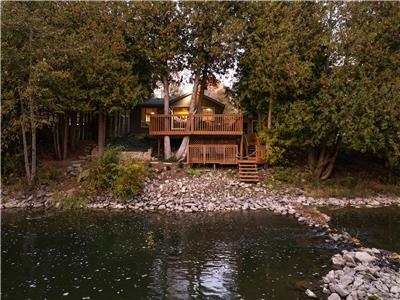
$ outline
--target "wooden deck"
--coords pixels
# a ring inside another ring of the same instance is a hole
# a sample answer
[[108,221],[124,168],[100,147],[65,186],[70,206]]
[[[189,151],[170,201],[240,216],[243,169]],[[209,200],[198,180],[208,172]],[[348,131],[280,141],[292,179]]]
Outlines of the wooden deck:
[[191,114],[186,116],[178,115],[159,115],[156,114],[151,116],[149,130],[149,134],[153,136],[174,135],[243,135],[243,116],[240,114],[217,114],[209,115]]

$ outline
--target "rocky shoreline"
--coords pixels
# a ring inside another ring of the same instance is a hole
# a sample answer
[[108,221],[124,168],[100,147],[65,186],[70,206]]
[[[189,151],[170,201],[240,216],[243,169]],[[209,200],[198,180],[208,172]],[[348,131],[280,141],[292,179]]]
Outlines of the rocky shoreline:
[[380,299],[391,300],[400,299],[400,262],[395,260],[391,253],[373,248],[359,248],[352,251],[343,250],[341,254],[337,254],[332,257],[332,264],[336,269],[330,271],[327,275],[323,277],[323,292],[328,296],[327,300],[339,300],[343,299],[350,300],[369,299],[374,296],[380,298],[371,298],[374,299]]
[[[357,239],[344,232],[340,232],[329,227],[329,216],[319,211],[318,207],[328,206],[337,208],[344,207],[379,207],[393,205],[400,206],[400,199],[380,196],[369,198],[342,199],[336,198],[321,198],[307,197],[300,191],[268,191],[263,184],[248,184],[239,182],[235,173],[230,171],[209,170],[195,175],[189,175],[178,177],[173,177],[167,172],[161,172],[154,178],[146,180],[142,194],[137,198],[122,202],[110,195],[97,195],[88,202],[87,209],[124,209],[138,211],[179,212],[185,213],[234,211],[243,210],[268,210],[280,215],[289,215],[295,217],[299,222],[318,229],[334,243],[353,250],[343,252],[334,256],[332,260],[335,270],[331,270],[324,278],[323,292],[327,294],[329,300],[338,300],[342,299],[351,300],[365,299],[365,295],[375,295],[383,299],[400,299],[400,294],[398,289],[400,285],[399,268],[388,262],[391,254],[383,250],[360,248],[361,244]],[[44,189],[28,196],[20,195],[16,197],[3,191],[1,208],[62,208],[62,204],[56,201],[53,192]],[[308,289],[306,293],[311,299],[316,295]]]

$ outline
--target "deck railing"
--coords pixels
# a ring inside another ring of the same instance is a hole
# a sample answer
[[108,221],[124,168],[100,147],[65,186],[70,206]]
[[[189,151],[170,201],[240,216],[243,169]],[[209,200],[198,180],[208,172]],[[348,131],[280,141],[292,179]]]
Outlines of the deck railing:
[[159,115],[152,115],[150,119],[149,134],[152,135],[191,135],[195,134],[200,135],[241,135],[243,132],[243,116],[240,114],[224,114],[202,115],[198,114],[182,115]]
[[201,145],[189,145],[187,160],[188,163],[199,163],[204,164],[208,163],[229,164],[236,164],[238,156],[238,146],[229,144],[225,145],[217,145],[215,144],[211,145],[207,145],[203,144]]

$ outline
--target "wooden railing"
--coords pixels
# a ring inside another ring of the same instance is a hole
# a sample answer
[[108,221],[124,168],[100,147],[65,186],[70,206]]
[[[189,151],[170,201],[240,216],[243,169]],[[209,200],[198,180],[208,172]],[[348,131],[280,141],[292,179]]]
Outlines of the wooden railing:
[[201,135],[241,135],[243,132],[243,116],[240,114],[217,114],[209,115],[191,114],[186,116],[174,115],[152,115],[150,119],[149,134],[152,135],[190,135],[194,134]]
[[226,145],[216,145],[218,144],[208,145],[203,144],[201,145],[189,145],[187,157],[187,163],[198,163],[205,164],[209,163],[228,164],[236,164],[238,156],[238,146],[230,144]]

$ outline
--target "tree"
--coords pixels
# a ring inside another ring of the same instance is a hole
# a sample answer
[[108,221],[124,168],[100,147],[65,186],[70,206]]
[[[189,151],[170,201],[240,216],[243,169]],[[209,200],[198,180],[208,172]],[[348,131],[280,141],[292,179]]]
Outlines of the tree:
[[[128,46],[128,37],[125,29],[128,16],[128,3],[104,2],[102,3],[70,3],[66,11],[70,17],[69,21],[73,23],[80,19],[79,26],[71,33],[71,37],[79,50],[73,57],[75,63],[73,68],[74,76],[80,84],[80,101],[88,103],[90,107],[98,111],[98,154],[102,155],[105,145],[105,114],[133,106],[141,98],[147,97],[151,92],[151,76],[143,76],[138,66],[142,63],[140,55],[130,55],[131,50]],[[136,44],[136,50],[140,45]]]
[[242,51],[238,63],[237,73],[238,81],[234,87],[243,107],[249,112],[258,115],[261,127],[266,133],[267,156],[271,155],[272,149],[271,144],[273,117],[273,105],[278,111],[278,106],[300,98],[311,93],[314,88],[313,83],[314,60],[320,52],[320,47],[324,32],[319,22],[321,15],[320,6],[314,3],[252,3],[242,7],[244,17],[246,21],[246,33],[241,42]]
[[[180,8],[186,17],[185,35],[187,39],[185,46],[187,68],[193,71],[193,88],[189,110],[190,115],[195,112],[201,112],[201,104],[208,75],[221,73],[232,67],[235,60],[235,56],[243,22],[238,16],[239,7],[237,3],[227,2],[209,2],[205,3],[193,2],[181,2]],[[176,154],[177,159],[181,160],[185,158],[187,153],[190,137],[185,135]],[[196,96],[199,100],[196,107]],[[200,87],[200,95],[198,96],[199,85]]]
[[[132,15],[134,16],[130,21],[130,32],[136,32],[140,38],[145,56],[149,59],[154,74],[157,80],[161,82],[163,87],[164,109],[164,115],[169,115],[170,84],[172,79],[172,75],[182,70],[183,66],[182,60],[183,52],[184,38],[183,34],[184,20],[181,11],[177,9],[176,3],[170,2],[145,2],[141,3],[137,2],[132,5]],[[169,136],[164,136],[164,158],[169,160],[172,156]]]
[[[22,142],[22,149],[25,173],[29,186],[35,182],[37,166],[37,153],[36,149],[37,137],[37,130],[48,120],[39,113],[49,108],[52,103],[40,77],[45,64],[45,50],[49,44],[48,38],[53,32],[52,28],[46,28],[42,25],[51,14],[53,4],[49,3],[5,3],[1,5],[3,14],[2,23],[2,85],[3,103],[2,107],[6,108],[2,113],[3,120],[7,121],[7,131],[2,130],[3,136],[2,149],[12,146],[6,142]],[[20,139],[15,136],[17,129],[21,131]],[[31,134],[28,140],[27,134]]]

